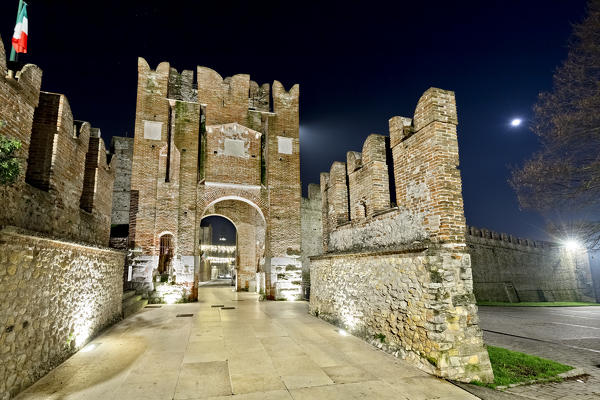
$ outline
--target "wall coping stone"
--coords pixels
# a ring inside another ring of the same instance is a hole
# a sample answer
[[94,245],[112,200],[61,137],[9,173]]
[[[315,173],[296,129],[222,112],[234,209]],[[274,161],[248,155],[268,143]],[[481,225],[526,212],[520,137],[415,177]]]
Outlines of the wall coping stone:
[[[389,248],[385,250],[366,250],[362,251],[358,250],[328,252],[320,255],[310,256],[309,260],[318,260],[351,256],[360,257],[380,256],[395,255],[395,254],[399,255],[417,253],[426,253],[430,251],[443,250],[441,249],[448,250],[437,243],[429,242],[418,242],[411,244],[398,246],[393,248]],[[463,247],[456,250],[459,251],[466,251]]]
[[0,226],[0,234],[25,238],[26,237],[34,237],[40,240],[60,245],[73,247],[77,247],[99,252],[116,253],[124,255],[125,256],[128,252],[124,251],[106,247],[93,245],[83,242],[78,242],[62,239],[57,239],[51,236],[42,234],[43,233],[28,230],[13,226]]

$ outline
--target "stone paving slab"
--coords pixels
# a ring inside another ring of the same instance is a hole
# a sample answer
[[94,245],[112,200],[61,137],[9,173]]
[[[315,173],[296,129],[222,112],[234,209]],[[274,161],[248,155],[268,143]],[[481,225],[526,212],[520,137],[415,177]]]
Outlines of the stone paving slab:
[[[185,399],[293,400],[308,399],[406,399],[415,400],[452,399],[478,399],[446,381],[430,376],[407,363],[391,356],[352,336],[341,336],[335,327],[308,314],[306,302],[260,302],[255,294],[232,292],[229,287],[204,287],[199,290],[200,302],[146,309],[119,323],[91,342],[98,347],[88,347],[73,356],[56,369],[19,395],[17,399],[119,400],[128,399],[160,400]],[[235,310],[212,309],[211,304],[235,305]],[[182,313],[195,314],[190,318],[177,318]]]

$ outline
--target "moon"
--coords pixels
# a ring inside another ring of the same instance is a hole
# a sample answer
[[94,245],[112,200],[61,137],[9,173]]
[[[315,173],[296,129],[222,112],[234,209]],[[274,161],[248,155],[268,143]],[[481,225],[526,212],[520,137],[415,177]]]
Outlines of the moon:
[[510,123],[512,127],[517,127],[521,125],[522,123],[522,119],[518,118],[513,118]]

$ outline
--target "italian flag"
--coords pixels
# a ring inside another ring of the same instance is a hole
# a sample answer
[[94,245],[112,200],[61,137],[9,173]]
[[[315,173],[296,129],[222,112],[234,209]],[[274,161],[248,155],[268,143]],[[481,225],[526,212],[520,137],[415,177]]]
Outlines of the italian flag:
[[22,9],[18,17],[14,32],[12,39],[12,45],[16,53],[27,53],[28,22],[27,13],[26,9],[27,5],[24,2]]

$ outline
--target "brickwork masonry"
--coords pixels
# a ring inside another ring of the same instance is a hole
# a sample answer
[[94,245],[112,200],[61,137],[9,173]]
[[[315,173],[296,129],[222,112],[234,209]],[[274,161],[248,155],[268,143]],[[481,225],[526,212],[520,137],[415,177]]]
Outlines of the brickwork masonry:
[[135,250],[132,262],[134,285],[152,289],[152,282],[160,257],[160,237],[166,234],[173,236],[173,264],[177,283],[190,286],[198,284],[201,252],[199,238],[200,223],[211,207],[234,200],[238,211],[226,206],[228,214],[222,216],[231,219],[251,206],[261,217],[260,230],[241,223],[238,233],[238,255],[245,249],[254,249],[258,243],[264,243],[264,257],[255,257],[260,251],[251,251],[242,258],[238,270],[238,289],[254,287],[257,272],[265,274],[265,291],[268,298],[297,298],[301,296],[300,275],[301,224],[300,219],[301,197],[299,154],[299,88],[296,84],[288,91],[279,83],[257,85],[246,73],[224,78],[212,69],[200,66],[194,71],[178,71],[165,62],[152,69],[142,57],[138,61],[138,87],[132,160],[129,247]]
[[16,184],[0,187],[0,226],[15,226],[60,238],[102,245],[108,245],[114,173],[99,130],[92,128],[89,123],[74,120],[68,101],[64,95],[40,91],[42,72],[36,65],[27,64],[20,70],[8,75],[4,48],[0,37],[0,134],[19,140],[23,146],[17,156],[21,160],[22,172]]
[[454,92],[431,88],[424,93],[417,105],[414,118],[395,117],[390,120],[390,136],[370,135],[365,142],[362,153],[348,152],[346,162],[333,162],[329,173],[321,173],[323,254],[311,258],[310,275],[311,283],[310,312],[370,341],[379,341],[380,346],[400,357],[410,360],[423,369],[440,376],[461,381],[491,381],[493,377],[488,355],[483,343],[474,297],[470,255],[466,251],[464,217],[456,131],[457,119]]

